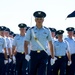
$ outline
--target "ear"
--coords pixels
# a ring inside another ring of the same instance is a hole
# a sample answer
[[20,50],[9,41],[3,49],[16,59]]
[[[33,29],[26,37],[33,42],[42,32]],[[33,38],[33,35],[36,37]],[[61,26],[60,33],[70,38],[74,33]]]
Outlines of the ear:
[[21,30],[20,27],[19,30]]
[[43,20],[44,22],[44,17]]
[[36,23],[36,19],[35,17],[35,21]]

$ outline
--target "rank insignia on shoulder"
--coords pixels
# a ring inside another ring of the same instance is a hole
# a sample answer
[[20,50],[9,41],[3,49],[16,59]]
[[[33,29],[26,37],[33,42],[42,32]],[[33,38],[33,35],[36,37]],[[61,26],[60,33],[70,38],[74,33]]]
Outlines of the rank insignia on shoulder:
[[30,30],[34,28],[34,26],[29,28]]

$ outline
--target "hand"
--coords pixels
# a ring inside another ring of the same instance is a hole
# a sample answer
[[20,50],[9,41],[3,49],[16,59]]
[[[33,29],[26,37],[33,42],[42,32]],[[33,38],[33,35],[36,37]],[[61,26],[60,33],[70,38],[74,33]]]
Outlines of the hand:
[[7,58],[5,61],[4,59],[4,61],[5,66],[8,62]]
[[56,60],[58,59],[55,57],[53,58],[51,58],[51,65],[54,65]]
[[12,59],[10,58],[8,60],[10,64],[12,61]]
[[57,59],[55,56],[54,58],[55,62]]
[[72,61],[68,61],[68,65],[69,67],[72,63]]
[[13,58],[13,63],[15,64],[16,63],[16,59],[14,55],[13,54],[12,60]]
[[25,54],[25,58],[28,62],[29,61],[31,57],[29,57],[31,56],[27,54],[26,56]]

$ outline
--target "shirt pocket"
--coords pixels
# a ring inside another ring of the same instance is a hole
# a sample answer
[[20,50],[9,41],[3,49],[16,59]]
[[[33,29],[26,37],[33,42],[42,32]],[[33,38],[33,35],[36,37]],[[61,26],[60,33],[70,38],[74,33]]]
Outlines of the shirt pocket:
[[42,36],[43,39],[46,39],[48,35],[47,33],[43,33]]
[[1,42],[0,40],[0,46],[4,45],[3,44],[2,40]]
[[19,41],[17,38],[17,42],[16,40],[18,46],[22,45],[21,44],[20,38]]
[[54,48],[57,50],[61,49],[60,48],[60,46],[58,45]]

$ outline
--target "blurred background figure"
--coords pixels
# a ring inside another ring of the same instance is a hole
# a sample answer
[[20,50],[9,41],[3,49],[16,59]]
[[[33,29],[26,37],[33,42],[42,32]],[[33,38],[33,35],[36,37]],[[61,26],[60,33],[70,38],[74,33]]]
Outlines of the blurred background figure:
[[[66,71],[67,75],[74,75],[75,73],[75,68],[74,70],[75,64],[75,42],[73,38],[74,28],[72,27],[67,27],[66,30],[68,35],[67,36],[65,39],[68,43],[69,45],[71,57],[72,63],[69,67],[67,64],[67,70]],[[67,61],[68,63],[68,60]]]

